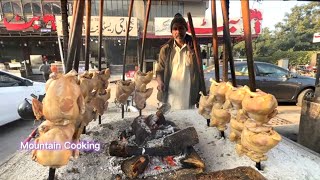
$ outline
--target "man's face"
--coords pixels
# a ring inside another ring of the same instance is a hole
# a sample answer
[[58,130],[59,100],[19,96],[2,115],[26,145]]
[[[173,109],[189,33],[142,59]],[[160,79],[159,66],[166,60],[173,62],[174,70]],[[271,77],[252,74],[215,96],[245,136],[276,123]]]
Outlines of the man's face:
[[175,40],[184,40],[184,39],[186,35],[186,29],[184,25],[180,23],[175,23],[174,25],[173,23],[172,30],[172,35]]

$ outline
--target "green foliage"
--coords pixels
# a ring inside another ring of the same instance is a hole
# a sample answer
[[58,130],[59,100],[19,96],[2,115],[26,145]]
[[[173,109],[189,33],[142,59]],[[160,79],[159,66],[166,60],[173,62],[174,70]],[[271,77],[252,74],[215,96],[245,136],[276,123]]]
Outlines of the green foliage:
[[287,51],[283,51],[279,50],[272,54],[272,56],[264,57],[254,56],[254,60],[257,61],[267,62],[271,63],[276,64],[278,60],[286,58],[289,59],[289,64],[292,65],[306,64],[309,63],[311,56],[314,52],[315,51],[293,51],[291,50]]
[[[290,64],[304,64],[309,63],[312,52],[320,50],[320,43],[312,43],[313,34],[320,31],[320,2],[311,2],[301,6],[296,6],[292,8],[290,13],[287,13],[285,17],[282,22],[276,24],[276,28],[274,31],[270,31],[268,28],[264,28],[258,38],[254,39],[252,44],[253,48],[253,55],[255,58],[255,60],[267,62],[276,63],[278,59],[286,58],[290,58]],[[240,53],[241,56],[245,56],[245,42],[240,42],[234,46],[234,50]]]

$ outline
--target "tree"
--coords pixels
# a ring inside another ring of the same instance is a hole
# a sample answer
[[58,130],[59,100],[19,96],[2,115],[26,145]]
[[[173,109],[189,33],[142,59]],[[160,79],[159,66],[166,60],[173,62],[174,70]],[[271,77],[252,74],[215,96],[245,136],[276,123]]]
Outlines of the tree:
[[[302,63],[306,61],[310,55],[307,51],[315,51],[320,49],[320,43],[312,43],[313,34],[320,31],[320,2],[311,2],[301,6],[296,6],[292,8],[290,13],[286,13],[285,18],[280,22],[275,25],[275,30],[271,31],[267,28],[263,28],[261,35],[257,38],[253,40],[253,54],[256,59],[270,62],[274,62],[280,58],[285,58],[280,56],[282,56],[295,58],[291,60],[295,63]],[[245,56],[245,42],[240,42],[234,46],[234,50],[240,52],[241,55]],[[303,53],[304,50],[307,53]]]

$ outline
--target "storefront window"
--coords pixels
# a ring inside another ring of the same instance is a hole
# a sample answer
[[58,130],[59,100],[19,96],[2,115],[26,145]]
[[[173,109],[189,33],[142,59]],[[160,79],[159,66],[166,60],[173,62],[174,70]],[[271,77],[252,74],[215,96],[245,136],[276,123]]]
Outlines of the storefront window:
[[59,15],[61,14],[61,10],[60,6],[54,3],[48,3],[44,4],[43,8],[44,14],[52,14]]
[[24,14],[27,15],[32,15],[32,14],[36,15],[40,15],[41,13],[41,9],[39,5],[35,3],[28,3],[24,5]]
[[21,8],[17,3],[13,2],[8,2],[4,3],[2,7],[3,9],[3,13],[6,14],[21,14]]
[[[171,1],[165,0],[161,0],[157,1],[152,1],[151,5],[150,18],[150,19],[154,19],[156,17],[172,17],[177,13],[184,14],[184,6],[183,2],[179,2],[172,0]],[[147,4],[147,0],[145,0],[145,4]]]

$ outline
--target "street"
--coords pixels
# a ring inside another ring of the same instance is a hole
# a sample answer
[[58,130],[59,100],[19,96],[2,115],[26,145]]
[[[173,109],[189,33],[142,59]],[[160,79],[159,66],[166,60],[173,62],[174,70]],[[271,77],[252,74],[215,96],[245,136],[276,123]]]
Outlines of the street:
[[[2,126],[0,126],[0,160],[0,164],[7,159],[20,148],[20,143],[24,141],[33,130],[34,128],[34,122],[32,121],[25,120],[19,119],[21,120],[18,120]],[[38,125],[38,124],[39,123],[35,124]]]

